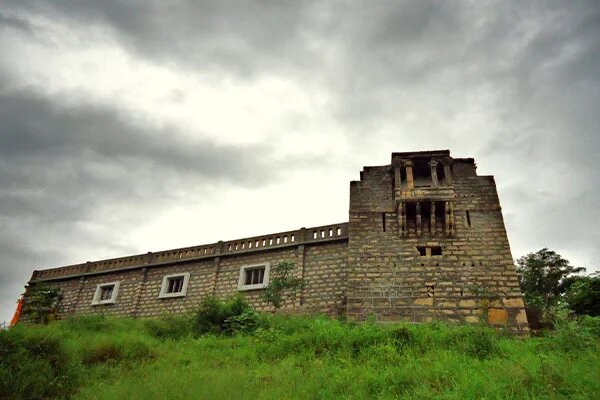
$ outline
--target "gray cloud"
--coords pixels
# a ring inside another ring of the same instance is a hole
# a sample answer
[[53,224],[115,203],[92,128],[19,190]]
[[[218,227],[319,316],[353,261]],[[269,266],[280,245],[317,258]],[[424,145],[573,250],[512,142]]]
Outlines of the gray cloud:
[[318,54],[309,55],[310,51],[300,39],[306,19],[306,11],[311,7],[309,2],[246,1],[236,2],[224,2],[216,0],[198,1],[181,1],[176,4],[169,4],[159,1],[134,1],[130,2],[114,1],[27,1],[9,1],[9,8],[26,13],[34,13],[60,19],[68,23],[79,27],[92,25],[107,26],[119,37],[121,44],[136,53],[163,63],[189,67],[195,69],[200,68],[251,76],[276,67],[287,68],[296,65],[311,64]]
[[27,20],[16,17],[13,15],[2,13],[0,11],[0,30],[5,29],[14,29],[26,32],[26,33],[31,34],[33,33],[33,29],[31,24]]
[[[276,179],[274,164],[269,158],[270,149],[262,145],[234,146],[221,146],[207,140],[188,143],[181,140],[174,129],[155,129],[135,126],[114,109],[87,104],[65,107],[64,99],[43,96],[32,87],[16,91],[0,90],[0,220],[0,252],[2,259],[0,282],[11,290],[0,299],[3,305],[9,304],[7,296],[15,296],[35,267],[56,265],[70,260],[69,250],[62,253],[47,250],[44,245],[61,236],[63,244],[76,247],[82,235],[81,225],[93,222],[97,210],[107,206],[112,207],[114,213],[122,213],[123,224],[144,217],[135,215],[135,208],[157,210],[167,206],[179,192],[176,188],[188,186],[209,193],[215,187],[238,185],[249,187],[263,184],[267,180]],[[105,238],[86,232],[86,244],[101,243]],[[113,243],[115,253],[129,251]]]

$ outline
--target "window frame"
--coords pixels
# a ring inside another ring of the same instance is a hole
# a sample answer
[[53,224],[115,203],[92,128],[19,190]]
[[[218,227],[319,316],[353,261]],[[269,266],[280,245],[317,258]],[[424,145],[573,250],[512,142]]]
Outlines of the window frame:
[[[240,269],[238,284],[238,291],[244,291],[264,289],[269,285],[270,269],[270,263],[267,262],[265,263],[241,266]],[[250,269],[257,269],[261,267],[264,267],[263,283],[246,285],[245,282],[246,275],[246,271]]]
[[[187,288],[189,283],[190,275],[189,271],[182,273],[176,273],[165,275],[162,280],[161,287],[158,298],[170,298],[185,297],[187,293]],[[169,280],[173,278],[177,278],[178,277],[183,277],[183,283],[181,291],[177,292],[170,292],[172,293],[167,292],[169,284]]]
[[[94,294],[93,299],[91,305],[115,304],[120,286],[120,281],[116,281],[114,282],[102,283],[97,285]],[[113,290],[110,299],[102,300],[101,301],[102,289],[109,286],[113,286]]]

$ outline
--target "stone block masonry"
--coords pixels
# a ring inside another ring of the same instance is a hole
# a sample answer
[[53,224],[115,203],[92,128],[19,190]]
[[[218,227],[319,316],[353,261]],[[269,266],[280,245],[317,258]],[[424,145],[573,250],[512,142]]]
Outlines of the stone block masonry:
[[[287,300],[282,309],[287,312],[344,315],[355,321],[373,317],[382,322],[403,321],[419,322],[438,320],[454,323],[487,323],[520,335],[528,335],[527,321],[493,177],[477,175],[475,161],[470,158],[452,158],[448,150],[437,151],[393,153],[390,165],[363,168],[359,181],[350,182],[349,222],[159,252],[35,271],[29,283],[41,282],[61,289],[63,296],[59,306],[60,316],[98,313],[139,317],[157,316],[166,313],[192,311],[206,296],[229,297],[241,290],[252,306],[263,311],[274,310],[263,299],[264,285],[268,284],[268,267],[282,261],[294,262],[297,276],[305,278],[306,286],[297,298]],[[101,288],[112,282],[119,282],[114,295],[110,286],[103,293]],[[175,290],[169,296],[161,296],[164,290]],[[101,298],[100,304],[92,304],[93,300]]]

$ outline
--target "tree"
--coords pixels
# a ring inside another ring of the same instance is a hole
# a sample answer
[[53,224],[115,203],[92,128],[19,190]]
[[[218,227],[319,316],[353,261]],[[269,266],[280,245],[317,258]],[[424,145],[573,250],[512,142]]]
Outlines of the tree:
[[61,300],[61,294],[59,290],[55,288],[49,288],[42,285],[30,285],[26,291],[25,300],[22,311],[22,314],[28,316],[31,322],[47,324],[52,320],[56,319],[58,302]]
[[270,281],[265,290],[264,298],[277,309],[280,308],[283,302],[283,295],[286,293],[293,297],[303,288],[305,283],[303,278],[293,276],[294,264],[290,262],[285,261],[277,264],[271,268],[270,275]]
[[583,315],[600,316],[600,275],[597,273],[589,276],[577,277],[566,293],[565,298],[570,309],[577,315]]
[[520,285],[527,305],[541,308],[542,312],[547,313],[553,308],[564,301],[564,296],[568,289],[578,278],[574,274],[585,271],[585,268],[572,266],[569,261],[563,258],[555,252],[547,248],[543,248],[535,253],[531,253],[516,260]]

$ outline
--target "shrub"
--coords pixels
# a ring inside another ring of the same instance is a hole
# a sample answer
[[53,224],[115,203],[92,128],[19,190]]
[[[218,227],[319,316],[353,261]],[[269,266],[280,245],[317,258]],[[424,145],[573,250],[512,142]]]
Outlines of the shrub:
[[196,329],[199,334],[225,334],[229,335],[241,332],[251,332],[258,326],[259,322],[258,316],[240,295],[226,301],[222,301],[213,297],[206,298],[202,303],[196,314]]
[[31,284],[27,289],[25,300],[22,311],[23,315],[28,317],[31,322],[46,324],[56,319],[58,302],[61,300],[61,295],[60,290],[53,288],[49,288],[39,284],[35,285]]
[[411,344],[414,339],[413,335],[410,330],[403,326],[397,326],[390,331],[390,335],[394,344],[398,349],[402,348]]
[[0,332],[0,399],[28,399],[65,398],[75,391],[78,381],[72,362],[59,337],[50,336],[40,331],[35,330],[27,331],[20,329],[11,329],[13,330]]
[[256,312],[250,308],[244,310],[241,314],[237,315],[233,315],[229,317],[225,320],[225,325],[226,333],[230,334],[241,333],[250,333],[255,331],[259,327],[260,323],[258,316]]
[[597,338],[600,338],[600,317],[585,316],[578,321],[582,329],[586,330],[589,334]]
[[557,324],[557,328],[551,335],[551,339],[550,346],[565,353],[578,352],[589,348],[594,345],[594,336],[590,330],[583,327],[575,320],[565,320]]
[[285,261],[274,265],[271,271],[271,275],[269,285],[265,288],[264,299],[278,309],[282,306],[284,299],[284,294],[288,294],[290,297],[295,298],[298,292],[305,286],[305,282],[303,278],[294,277],[294,263]]

